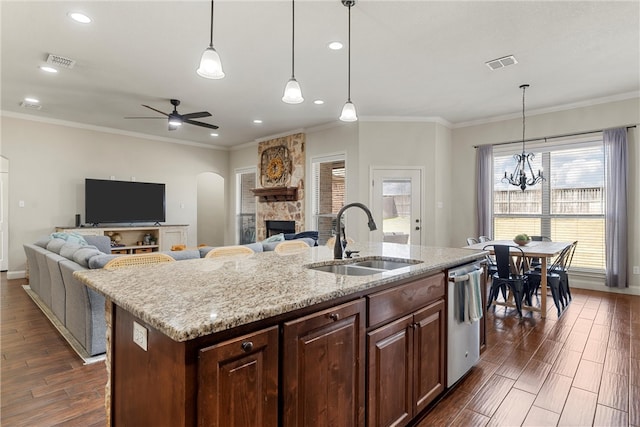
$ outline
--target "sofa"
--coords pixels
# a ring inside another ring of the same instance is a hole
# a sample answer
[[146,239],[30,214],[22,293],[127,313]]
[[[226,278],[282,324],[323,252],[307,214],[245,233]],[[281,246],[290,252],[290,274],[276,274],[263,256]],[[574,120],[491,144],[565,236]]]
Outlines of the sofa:
[[[112,259],[126,255],[111,254],[111,242],[108,236],[94,236],[71,233],[54,233],[33,243],[23,245],[27,259],[29,271],[29,284],[31,289],[55,319],[59,325],[72,335],[88,356],[95,356],[106,352],[106,343],[105,299],[102,295],[94,291],[73,277],[73,273],[78,270],[103,268],[105,264]],[[317,232],[310,231],[294,234],[272,236],[264,241],[244,245],[252,248],[255,252],[272,251],[282,240],[301,239],[311,246],[317,246]],[[178,261],[204,257],[214,246],[206,246],[195,250],[163,251]]]

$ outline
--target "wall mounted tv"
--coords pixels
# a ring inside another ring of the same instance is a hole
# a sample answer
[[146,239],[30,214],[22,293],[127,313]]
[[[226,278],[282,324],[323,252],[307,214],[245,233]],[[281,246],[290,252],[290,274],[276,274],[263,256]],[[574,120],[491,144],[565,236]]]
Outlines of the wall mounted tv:
[[165,221],[165,184],[127,181],[103,180],[86,178],[85,183],[85,222],[94,224],[105,223],[131,223],[150,222],[157,223]]

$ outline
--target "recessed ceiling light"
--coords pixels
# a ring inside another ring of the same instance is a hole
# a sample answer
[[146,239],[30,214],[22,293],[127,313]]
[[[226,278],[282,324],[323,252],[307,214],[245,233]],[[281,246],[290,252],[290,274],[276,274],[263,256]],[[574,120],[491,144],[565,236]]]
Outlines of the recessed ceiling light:
[[343,48],[343,44],[342,43],[337,41],[333,41],[328,44],[328,48],[332,50],[339,50]]
[[317,105],[321,105],[324,104],[324,101],[320,99],[317,99],[312,102]]
[[52,67],[46,66],[40,66],[39,68],[43,71],[50,73],[57,73],[58,71],[58,70]]
[[253,123],[256,124],[262,124],[263,122],[263,121],[259,119],[257,119],[253,120]]
[[79,23],[87,24],[92,22],[92,19],[86,15],[82,13],[78,12],[71,12],[67,14],[70,18]]
[[37,99],[32,97],[25,97],[24,100],[25,102],[34,103],[38,103],[41,102]]
[[217,137],[220,135],[217,133],[211,133],[210,135],[213,137]]

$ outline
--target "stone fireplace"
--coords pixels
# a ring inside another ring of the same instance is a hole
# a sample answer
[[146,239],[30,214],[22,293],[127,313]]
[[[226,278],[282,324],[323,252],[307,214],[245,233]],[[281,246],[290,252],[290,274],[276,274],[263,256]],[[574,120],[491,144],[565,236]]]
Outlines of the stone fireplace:
[[258,197],[256,207],[256,241],[262,240],[270,236],[284,231],[268,233],[267,228],[267,221],[272,221],[276,223],[289,223],[287,230],[291,230],[291,223],[294,230],[286,232],[296,233],[304,231],[304,206],[305,136],[304,132],[261,142],[258,146],[258,176],[259,187],[253,191]]
[[265,220],[266,237],[268,237],[282,233],[286,234],[289,233],[296,233],[296,226],[295,221],[271,220]]

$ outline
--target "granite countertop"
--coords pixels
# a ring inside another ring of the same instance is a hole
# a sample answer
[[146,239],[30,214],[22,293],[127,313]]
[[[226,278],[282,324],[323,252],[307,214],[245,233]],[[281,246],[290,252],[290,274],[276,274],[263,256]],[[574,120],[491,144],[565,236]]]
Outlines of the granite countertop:
[[[333,250],[325,246],[303,249],[301,253],[279,255],[275,252],[258,253],[242,258],[221,258],[185,260],[148,266],[138,266],[109,270],[102,269],[77,271],[73,275],[86,285],[109,298],[116,304],[178,342],[185,341],[281,314],[413,276],[462,264],[484,257],[484,252],[466,249],[413,246],[385,243],[349,244],[350,250],[360,250],[359,260],[381,258],[409,259],[422,262],[411,266],[365,276],[348,276],[311,270],[304,266],[333,263]],[[342,260],[347,263],[353,260]]]

